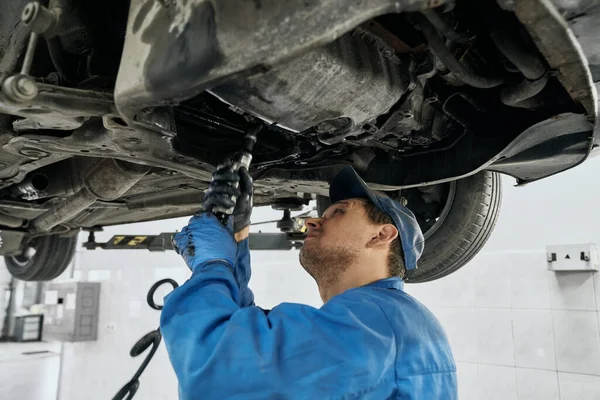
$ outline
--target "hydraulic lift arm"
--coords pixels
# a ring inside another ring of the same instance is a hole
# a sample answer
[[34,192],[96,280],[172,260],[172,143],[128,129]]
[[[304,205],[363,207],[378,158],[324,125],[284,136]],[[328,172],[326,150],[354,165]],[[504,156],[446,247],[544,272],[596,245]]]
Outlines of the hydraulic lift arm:
[[[161,233],[157,235],[116,235],[106,242],[96,242],[94,232],[95,231],[91,231],[87,242],[83,243],[84,247],[89,250],[94,250],[98,248],[106,250],[148,250],[152,252],[163,252],[169,250],[173,250],[172,243],[172,238],[175,232],[171,232]],[[250,250],[284,250],[299,249],[302,245],[305,235],[303,232],[272,233],[250,233],[249,240],[249,246]]]

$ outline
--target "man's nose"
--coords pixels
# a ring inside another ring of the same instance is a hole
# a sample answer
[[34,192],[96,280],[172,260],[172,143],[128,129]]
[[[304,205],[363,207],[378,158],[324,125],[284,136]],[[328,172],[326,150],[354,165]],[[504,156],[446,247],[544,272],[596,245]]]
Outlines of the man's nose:
[[308,231],[319,229],[320,229],[322,224],[321,219],[322,218],[307,218],[305,222],[305,226],[307,227]]

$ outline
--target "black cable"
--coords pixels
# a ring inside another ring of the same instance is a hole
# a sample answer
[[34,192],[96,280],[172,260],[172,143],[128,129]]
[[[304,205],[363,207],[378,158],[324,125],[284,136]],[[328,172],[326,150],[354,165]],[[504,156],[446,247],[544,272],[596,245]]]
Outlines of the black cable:
[[[162,340],[162,335],[159,327],[157,329],[146,334],[135,343],[130,352],[130,357],[136,357],[144,352],[148,347],[152,346],[150,351],[134,375],[117,393],[111,400],[131,400],[134,396],[139,388],[140,383],[139,379],[142,374],[155,354]],[[166,283],[171,285],[175,290],[179,285],[174,279],[166,278],[156,282],[149,290],[147,296],[147,302],[150,307],[156,310],[161,310],[164,306],[155,304],[154,297],[155,293],[159,287]]]

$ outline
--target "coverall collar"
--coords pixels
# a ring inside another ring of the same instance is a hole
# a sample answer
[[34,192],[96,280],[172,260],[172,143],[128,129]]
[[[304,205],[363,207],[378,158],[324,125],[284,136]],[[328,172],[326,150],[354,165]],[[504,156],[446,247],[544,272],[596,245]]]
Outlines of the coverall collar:
[[398,277],[392,277],[384,279],[383,279],[373,282],[369,284],[365,285],[365,287],[376,287],[394,289],[403,290],[404,283],[402,279]]

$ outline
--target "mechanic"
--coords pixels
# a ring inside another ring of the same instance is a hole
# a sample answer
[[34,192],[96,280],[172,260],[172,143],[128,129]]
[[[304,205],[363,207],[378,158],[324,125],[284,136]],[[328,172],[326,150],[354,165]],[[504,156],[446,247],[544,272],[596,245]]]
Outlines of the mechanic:
[[254,305],[253,295],[248,286],[250,271],[248,236],[252,203],[252,180],[245,169],[235,172],[227,165],[216,170],[203,204],[204,209],[236,207],[226,227],[210,212],[201,212],[195,215],[184,229],[174,237],[174,245],[193,272],[189,280],[166,297],[161,317],[161,327],[171,362],[179,381],[180,399],[280,399],[287,398],[312,399],[339,398],[451,400],[457,398],[456,368],[445,333],[431,312],[403,291],[403,270],[415,268],[423,248],[424,239],[414,216],[408,209],[388,198],[378,196],[371,191],[351,167],[346,167],[331,181],[330,196],[333,203],[321,217],[306,220],[308,234],[300,253],[300,263],[316,281],[324,305],[319,309],[299,304],[283,303],[267,312]]

